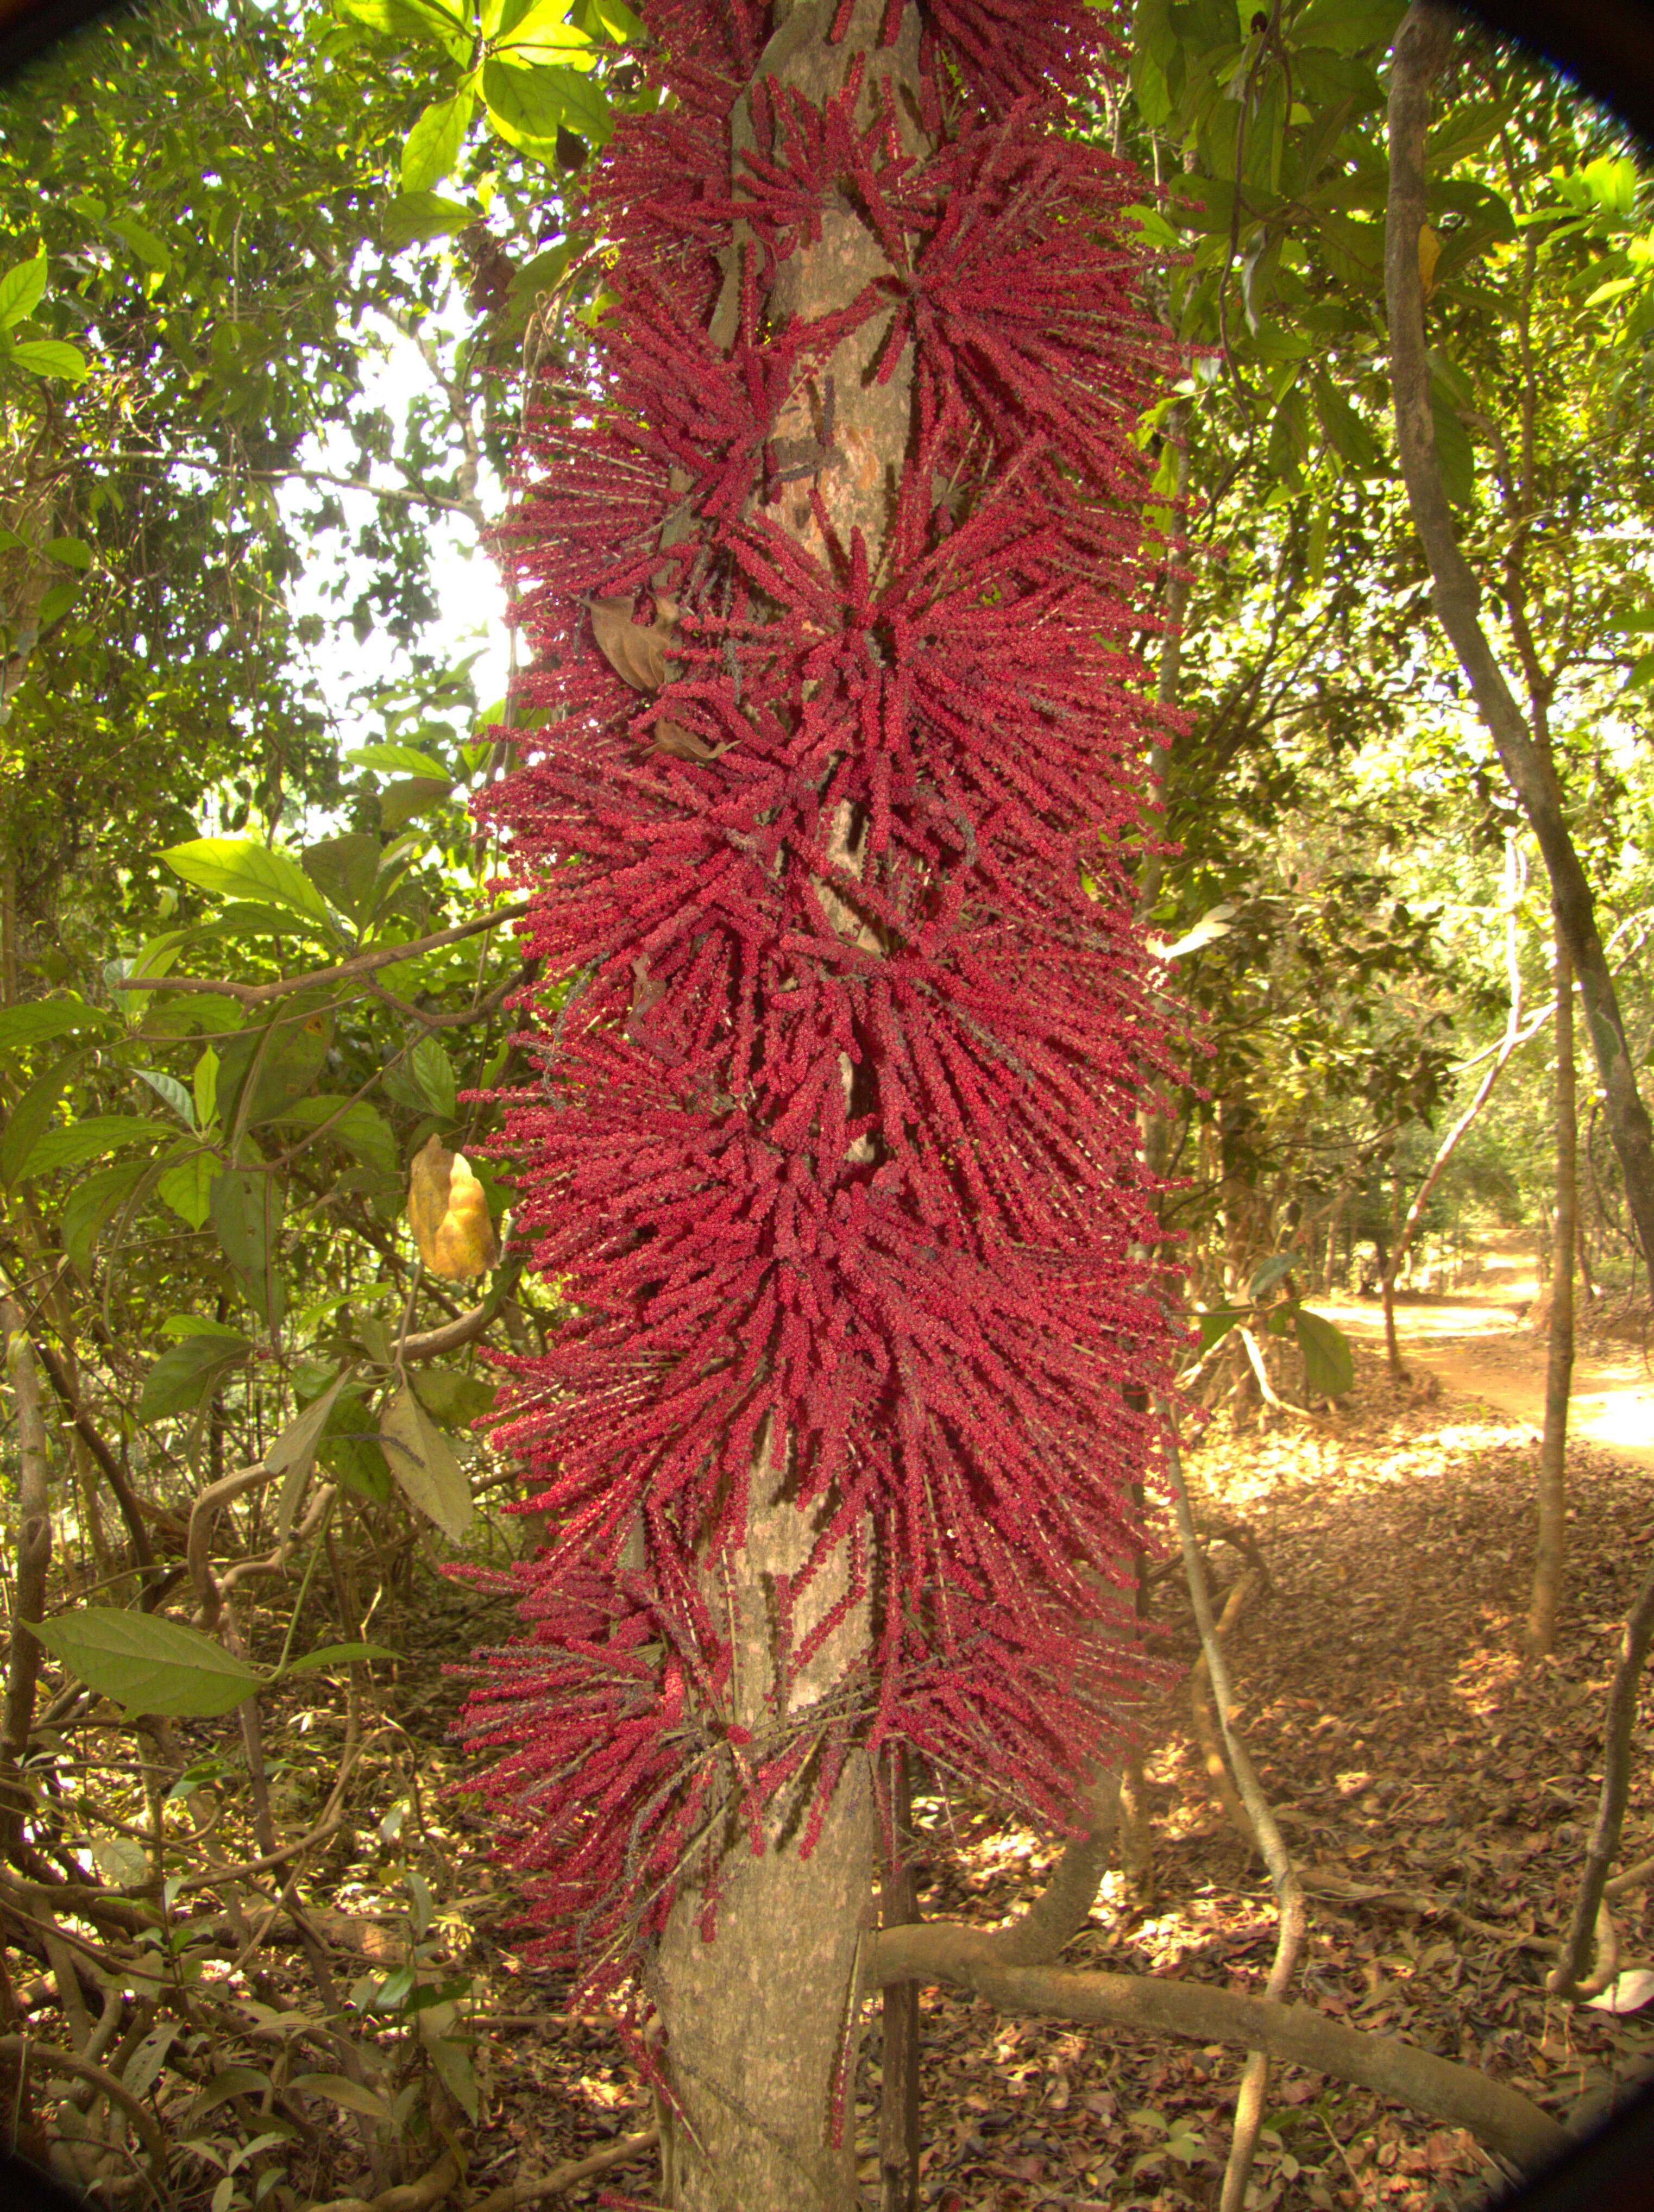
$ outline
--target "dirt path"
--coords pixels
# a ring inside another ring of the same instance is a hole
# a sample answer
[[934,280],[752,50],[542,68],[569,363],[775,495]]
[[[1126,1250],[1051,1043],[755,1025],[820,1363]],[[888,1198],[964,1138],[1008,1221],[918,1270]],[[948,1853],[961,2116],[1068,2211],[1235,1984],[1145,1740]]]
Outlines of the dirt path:
[[[1477,1398],[1537,1431],[1542,1426],[1547,1351],[1545,1334],[1523,1325],[1516,1291],[1529,1286],[1517,1283],[1506,1297],[1401,1304],[1396,1316],[1407,1362],[1432,1372],[1456,1395]],[[1570,1438],[1606,1448],[1634,1465],[1654,1469],[1654,1374],[1638,1347],[1629,1346],[1610,1357],[1580,1354],[1576,1359],[1571,1401]],[[1359,1343],[1383,1344],[1383,1311],[1375,1301],[1322,1303],[1315,1308]]]

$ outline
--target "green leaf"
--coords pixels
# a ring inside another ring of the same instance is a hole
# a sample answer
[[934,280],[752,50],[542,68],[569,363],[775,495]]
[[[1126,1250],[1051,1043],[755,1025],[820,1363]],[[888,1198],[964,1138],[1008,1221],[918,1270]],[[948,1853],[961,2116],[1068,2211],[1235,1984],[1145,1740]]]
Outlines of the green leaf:
[[243,1333],[213,1317],[196,1313],[180,1313],[167,1316],[161,1323],[157,1334],[170,1341],[177,1341],[196,1336],[215,1336],[222,1340],[241,1340]]
[[476,93],[466,86],[449,98],[430,103],[416,120],[403,149],[399,175],[404,194],[431,191],[448,177],[456,165],[476,105]]
[[382,1115],[367,1100],[350,1101],[324,1094],[301,1099],[275,1119],[312,1130],[328,1121],[327,1139],[343,1145],[376,1174],[400,1179],[401,1157],[394,1133]]
[[149,1168],[147,1161],[125,1162],[81,1180],[70,1191],[59,1214],[58,1226],[64,1250],[72,1264],[83,1277],[90,1273],[93,1249],[101,1231],[142,1181]]
[[304,871],[322,894],[359,926],[371,909],[376,886],[381,848],[379,838],[363,831],[323,840],[306,848],[300,857]]
[[1246,1318],[1250,1309],[1225,1306],[1208,1310],[1196,1316],[1201,1348],[1203,1354],[1221,1340],[1236,1325]]
[[129,1714],[154,1713],[170,1717],[210,1717],[229,1711],[255,1692],[259,1680],[252,1669],[200,1632],[155,1615],[106,1607],[88,1607],[65,1613],[40,1625],[24,1624],[43,1645],[91,1688],[124,1706]]
[[129,1116],[90,1116],[65,1127],[50,1129],[36,1141],[19,1172],[22,1176],[34,1176],[61,1168],[79,1165],[135,1143],[152,1141],[175,1134],[173,1125]]
[[1285,1279],[1298,1263],[1298,1255],[1292,1252],[1281,1252],[1268,1256],[1256,1268],[1248,1285],[1248,1297],[1255,1302],[1259,1301]]
[[195,1125],[194,1103],[191,1092],[177,1078],[161,1071],[137,1069],[133,1071],[136,1077],[149,1086],[167,1104],[171,1107],[187,1127],[193,1128]]
[[355,750],[343,757],[347,763],[384,773],[428,778],[447,783],[451,781],[448,771],[439,759],[415,747],[398,744],[371,744]]
[[419,776],[392,782],[380,793],[379,800],[381,825],[389,835],[400,830],[411,820],[447,802],[452,793],[451,780]]
[[532,148],[537,144],[554,149],[557,130],[564,125],[568,112],[568,88],[578,81],[569,70],[554,67],[520,66],[500,58],[490,58],[483,64],[482,84],[490,118],[498,134],[514,146]]
[[333,1476],[348,1489],[380,1504],[388,1504],[392,1492],[390,1474],[364,1392],[354,1387],[342,1392],[331,1413],[318,1449],[318,1458]]
[[316,2073],[295,2075],[288,2085],[291,2090],[322,2097],[347,2110],[387,2123],[392,2118],[391,2108],[385,2100],[368,2088],[339,2075]]
[[216,1052],[210,1043],[202,1053],[192,1072],[192,1093],[198,1127],[206,1128],[213,1123],[216,1115],[217,1082],[221,1062]]
[[10,329],[31,316],[45,294],[49,267],[44,242],[32,259],[12,265],[0,278],[0,330]]
[[492,42],[496,52],[534,66],[566,67],[582,71],[593,69],[599,56],[587,34],[569,21],[569,0],[537,0],[507,29],[502,29]]
[[412,1369],[411,1383],[424,1409],[437,1421],[448,1428],[465,1427],[492,1408],[497,1394],[497,1385],[484,1377],[462,1370],[420,1363]]
[[73,1048],[34,1077],[8,1115],[0,1139],[0,1181],[9,1185],[16,1181],[35,1145],[52,1127],[60,1098],[86,1055],[84,1048]]
[[106,228],[146,270],[157,276],[165,276],[171,269],[171,255],[163,240],[154,232],[127,214],[107,221]]
[[1471,441],[1450,397],[1435,378],[1432,378],[1431,401],[1435,443],[1444,491],[1450,504],[1464,511],[1475,504],[1475,455]]
[[67,535],[50,539],[42,549],[46,556],[62,564],[78,570],[88,570],[92,565],[94,556],[90,547],[82,539]]
[[374,1660],[396,1660],[403,1656],[385,1646],[369,1642],[334,1644],[322,1647],[289,1663],[283,1672],[288,1674],[323,1670],[346,1665],[368,1662]]
[[146,1377],[137,1409],[138,1420],[147,1422],[195,1411],[226,1370],[245,1360],[254,1346],[244,1335],[225,1340],[216,1334],[192,1334],[160,1355]]
[[284,1307],[284,1286],[270,1265],[282,1218],[283,1198],[277,1177],[272,1174],[235,1170],[218,1176],[212,1184],[210,1200],[210,1217],[226,1256],[235,1271],[255,1310],[273,1327]]
[[1311,1395],[1334,1398],[1348,1391],[1354,1383],[1354,1366],[1350,1343],[1342,1332],[1324,1318],[1300,1307],[1294,1312],[1294,1326],[1304,1363],[1306,1389]]
[[386,246],[394,252],[410,245],[461,230],[480,219],[478,210],[433,192],[404,193],[390,202],[381,220],[381,232]]
[[1377,474],[1382,465],[1382,453],[1371,430],[1346,398],[1325,377],[1317,375],[1312,380],[1317,411],[1329,444],[1342,462],[1357,474],[1363,477]]
[[53,585],[43,596],[36,611],[36,623],[40,634],[47,632],[73,605],[80,590],[79,582],[65,580]]
[[210,1149],[196,1149],[166,1168],[157,1178],[156,1189],[160,1197],[193,1231],[203,1228],[210,1216],[211,1187],[223,1170],[222,1160]]
[[311,920],[326,921],[326,909],[321,896],[299,863],[283,852],[250,840],[216,837],[194,840],[164,851],[160,857],[185,880],[220,896],[273,902]]
[[313,1013],[281,1017],[222,1040],[218,1091],[222,1118],[243,1128],[256,1127],[285,1115],[311,1089],[325,1066],[332,1024],[324,1014]]
[[409,1055],[408,1069],[427,1105],[445,1122],[450,1122],[457,1117],[457,1081],[447,1050],[437,1037],[429,1034],[420,1039]]
[[[72,343],[54,339],[15,341],[3,358],[37,376],[55,378],[68,382],[79,382],[88,374],[89,365],[85,356]],[[43,628],[47,618],[42,617]]]
[[312,1468],[321,1435],[350,1374],[348,1366],[283,1431],[266,1452],[265,1463],[273,1474],[283,1477],[277,1508],[277,1540],[284,1543],[291,1531],[298,1504]]
[[63,1036],[88,1030],[106,1030],[110,1025],[108,1017],[100,1010],[70,999],[52,999],[23,1002],[0,1009],[0,1051],[9,1051]]
[[456,1543],[463,1540],[471,1523],[474,1510],[469,1483],[442,1434],[423,1412],[412,1391],[404,1385],[380,1410],[379,1434],[391,1472],[410,1501]]

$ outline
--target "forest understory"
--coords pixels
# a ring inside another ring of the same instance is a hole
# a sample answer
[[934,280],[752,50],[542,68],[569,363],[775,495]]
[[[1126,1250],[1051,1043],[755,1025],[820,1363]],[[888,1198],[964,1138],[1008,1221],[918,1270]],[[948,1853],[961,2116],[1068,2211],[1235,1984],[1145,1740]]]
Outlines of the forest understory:
[[[1654,2063],[1654,2013],[1614,2014],[1549,1999],[1542,1987],[1553,1941],[1565,1927],[1596,1797],[1603,1700],[1621,1624],[1654,1524],[1654,1474],[1589,1445],[1571,1452],[1570,1601],[1555,1655],[1535,1668],[1516,1656],[1532,1542],[1533,1435],[1524,1425],[1418,1376],[1400,1386],[1362,1349],[1356,1388],[1327,1419],[1274,1415],[1274,1427],[1209,1435],[1189,1461],[1192,1480],[1211,1515],[1250,1536],[1269,1578],[1228,1637],[1243,1730],[1311,1893],[1310,1930],[1297,1996],[1351,2027],[1393,2034],[1495,2073],[1562,2119],[1606,2109]],[[306,1887],[345,1978],[351,1966],[394,1963],[406,1939],[386,1863],[423,1868],[441,1966],[471,1976],[479,2120],[457,2124],[469,2160],[458,2203],[593,2157],[648,2124],[648,2100],[610,2022],[566,2011],[564,1987],[523,1963],[512,1886],[490,1861],[487,1826],[443,1790],[459,1771],[443,1735],[463,1686],[436,1670],[478,1634],[475,1601],[422,1579],[383,1632],[421,1660],[385,1686],[380,1753],[423,1778],[404,1834],[344,1832]],[[922,1995],[924,2203],[951,2212],[1094,2207],[1158,2212],[1215,2205],[1241,2055],[1000,2019],[989,2007],[932,1990]],[[1197,1642],[1175,1580],[1154,1595],[1176,1678],[1146,1717],[1155,1894],[1144,1901],[1114,1872],[1067,1963],[1206,1980],[1255,1995],[1266,1979],[1275,1923],[1267,1878],[1208,1792],[1187,1686]],[[1476,2204],[1499,2176],[1471,2139],[1344,2084],[1277,2067],[1250,2200],[1262,2208],[1394,2206],[1405,2212]],[[1026,1903],[1054,1856],[1049,1844],[977,1804],[922,1798],[915,1819],[936,1845],[919,1870],[922,1911],[994,1926]],[[557,2203],[650,2202],[647,2154],[556,2191]],[[1621,1864],[1654,1849],[1654,1793],[1642,1723]],[[344,2118],[312,2171],[310,2203],[362,2186]],[[1624,1966],[1654,1956],[1645,1895],[1616,1904]],[[879,2084],[875,2020],[857,2099],[870,2184]],[[1222,1540],[1211,1553],[1219,1583],[1245,1561]]]

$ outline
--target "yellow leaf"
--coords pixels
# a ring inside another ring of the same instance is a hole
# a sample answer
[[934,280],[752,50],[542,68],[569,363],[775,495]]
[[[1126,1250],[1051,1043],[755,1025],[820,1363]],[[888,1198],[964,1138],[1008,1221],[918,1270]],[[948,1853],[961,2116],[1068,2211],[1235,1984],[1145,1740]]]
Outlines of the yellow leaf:
[[1435,270],[1440,256],[1441,244],[1438,235],[1428,223],[1421,226],[1419,237],[1419,264],[1424,296],[1428,301],[1435,287]]
[[422,1261],[428,1272],[450,1280],[466,1280],[494,1265],[499,1254],[484,1191],[463,1154],[447,1152],[434,1133],[414,1159],[410,1169],[408,1214]]

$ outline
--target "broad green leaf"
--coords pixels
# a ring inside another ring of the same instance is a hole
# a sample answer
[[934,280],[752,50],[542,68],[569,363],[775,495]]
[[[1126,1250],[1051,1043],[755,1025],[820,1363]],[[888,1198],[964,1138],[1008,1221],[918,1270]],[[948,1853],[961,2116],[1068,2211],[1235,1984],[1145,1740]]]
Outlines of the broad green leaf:
[[427,778],[447,783],[451,781],[448,770],[438,758],[413,746],[394,744],[372,744],[356,749],[344,757],[347,763],[383,773]]
[[386,1093],[398,1103],[418,1111],[432,1112],[446,1123],[457,1117],[457,1080],[446,1049],[437,1037],[428,1034],[417,1042],[400,1067],[386,1079]]
[[172,1717],[210,1717],[229,1711],[255,1692],[259,1679],[249,1666],[194,1629],[155,1615],[106,1607],[88,1607],[60,1614],[40,1625],[25,1624],[48,1650],[94,1690],[114,1700],[133,1714],[149,1712]]
[[44,295],[49,268],[44,242],[31,259],[14,264],[0,278],[0,330],[9,329],[30,317]]
[[376,885],[381,848],[378,838],[366,832],[344,835],[319,842],[306,848],[300,857],[306,873],[325,896],[359,926],[370,912]]
[[584,71],[594,67],[599,54],[587,33],[569,21],[569,0],[537,0],[508,30],[502,30],[493,41],[495,52],[538,66],[564,67]]
[[325,903],[298,862],[285,853],[252,840],[217,837],[195,840],[166,850],[160,855],[184,880],[224,896],[275,902],[313,921],[326,921]]
[[447,802],[452,793],[451,780],[419,776],[392,781],[380,793],[379,803],[381,823],[387,834],[394,834],[410,821]]
[[389,39],[421,45],[436,45],[463,66],[470,60],[473,42],[470,11],[445,4],[445,0],[334,0],[338,13]]
[[1311,1395],[1334,1398],[1348,1391],[1354,1383],[1354,1367],[1350,1343],[1341,1331],[1322,1316],[1298,1307],[1294,1315],[1294,1324],[1304,1364],[1306,1387]]
[[1326,377],[1317,376],[1313,380],[1316,406],[1327,441],[1341,460],[1363,477],[1377,473],[1382,465],[1382,456],[1377,440],[1349,402]]
[[456,165],[476,105],[476,93],[466,86],[449,98],[430,103],[416,120],[403,149],[399,175],[404,194],[429,191],[445,181]]
[[459,231],[480,219],[477,210],[430,191],[401,195],[391,201],[380,222],[384,243],[394,252],[411,244]]
[[423,1412],[412,1391],[404,1385],[383,1406],[380,1419],[380,1439],[392,1475],[410,1502],[456,1543],[463,1540],[471,1523],[474,1510],[470,1486],[442,1433]]
[[1237,1324],[1244,1320],[1250,1309],[1225,1306],[1205,1310],[1196,1316],[1201,1352],[1206,1352],[1222,1340]]
[[89,1274],[94,1247],[102,1231],[138,1186],[149,1168],[147,1161],[125,1162],[80,1180],[70,1191],[59,1214],[58,1228],[66,1255],[82,1276]]
[[82,571],[91,568],[94,556],[90,547],[81,538],[63,535],[49,540],[42,550],[48,557],[64,565]]
[[221,1040],[218,1090],[221,1119],[239,1128],[256,1127],[283,1115],[311,1089],[322,1071],[331,1036],[331,1023],[322,1014],[278,1016],[260,1026]]
[[19,1173],[31,1177],[61,1168],[79,1165],[136,1143],[155,1141],[175,1134],[175,1126],[133,1116],[92,1116],[64,1127],[49,1130],[34,1143]]
[[223,1162],[210,1149],[197,1148],[163,1170],[156,1182],[158,1196],[193,1231],[201,1229],[209,1218],[212,1186],[223,1170]]
[[490,121],[501,137],[514,146],[554,148],[557,131],[564,125],[568,110],[567,88],[578,81],[572,72],[558,68],[519,66],[501,58],[490,58],[483,64],[482,85]]
[[349,1102],[338,1097],[323,1094],[298,1100],[277,1117],[282,1122],[313,1130],[327,1122],[326,1138],[344,1146],[378,1175],[399,1178],[401,1162],[397,1139],[386,1119],[366,1100]]
[[480,2110],[479,2089],[467,2050],[447,2032],[455,2024],[456,2008],[450,2003],[425,2008],[417,2014],[419,2035],[435,2072],[451,2094],[474,2124]]
[[210,1043],[200,1056],[192,1073],[192,1092],[198,1127],[209,1127],[216,1119],[218,1076],[221,1063],[216,1052]]
[[289,1674],[325,1669],[379,1660],[395,1660],[403,1656],[382,1645],[365,1642],[334,1644],[320,1648],[289,1662],[283,1673]]
[[7,1115],[3,1130],[0,1132],[0,1180],[9,1185],[17,1179],[35,1145],[52,1127],[59,1100],[86,1055],[82,1048],[72,1048],[33,1078]]
[[433,1419],[450,1429],[465,1427],[491,1409],[498,1392],[495,1382],[459,1369],[420,1363],[413,1366],[410,1378],[420,1402]]
[[[3,358],[37,376],[55,378],[68,382],[79,382],[88,374],[89,365],[85,356],[72,343],[54,339],[15,341]],[[46,617],[42,617],[42,627],[46,626]]]
[[194,1334],[161,1354],[146,1376],[137,1409],[139,1421],[155,1420],[195,1411],[227,1370],[241,1363],[254,1349],[251,1341],[241,1335],[229,1340],[215,1334]]
[[1248,1297],[1254,1301],[1260,1300],[1285,1279],[1298,1263],[1298,1255],[1291,1252],[1281,1252],[1268,1256],[1256,1270],[1248,1286]]
[[169,1341],[178,1341],[194,1336],[216,1336],[222,1340],[242,1340],[244,1333],[214,1317],[195,1313],[180,1313],[167,1316],[160,1324],[157,1333]]
[[273,1327],[284,1310],[284,1285],[270,1263],[282,1220],[283,1194],[276,1175],[239,1170],[220,1174],[211,1185],[210,1212],[222,1247],[256,1311]]
[[171,1107],[187,1128],[195,1127],[195,1107],[191,1092],[177,1078],[161,1071],[137,1069],[133,1071],[136,1077],[149,1086],[165,1103]]
[[163,240],[154,232],[127,214],[108,220],[106,227],[146,270],[157,276],[166,276],[172,265],[170,252]]
[[23,1002],[0,1009],[0,1051],[8,1051],[70,1034],[108,1030],[110,1018],[100,1010],[71,999],[52,999]]
[[299,1503],[309,1475],[321,1436],[350,1371],[346,1367],[279,1435],[265,1453],[265,1465],[273,1474],[283,1477],[277,1511],[278,1540],[284,1542],[290,1533]]
[[390,1502],[392,1484],[366,1395],[358,1387],[344,1390],[331,1412],[318,1448],[318,1459],[344,1487],[381,1505]]
[[345,2109],[381,2121],[390,2121],[392,2110],[386,2100],[368,2088],[339,2075],[316,2073],[295,2075],[288,2085],[292,2091],[322,2097]]
[[1467,510],[1475,503],[1475,451],[1457,410],[1441,385],[1433,377],[1430,392],[1435,443],[1444,491],[1451,506]]

